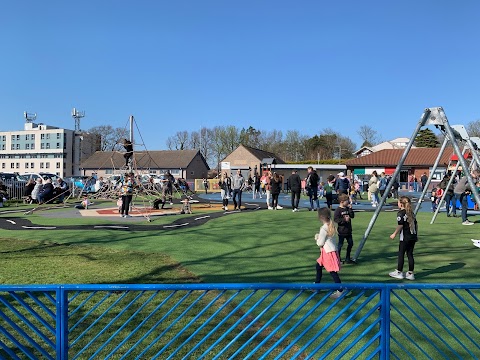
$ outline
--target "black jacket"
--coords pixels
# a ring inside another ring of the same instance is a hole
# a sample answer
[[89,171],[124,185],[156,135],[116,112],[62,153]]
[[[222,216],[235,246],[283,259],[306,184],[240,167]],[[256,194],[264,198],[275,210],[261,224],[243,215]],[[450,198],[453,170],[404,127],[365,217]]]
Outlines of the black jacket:
[[301,191],[301,179],[299,175],[295,173],[296,174],[293,174],[288,178],[287,183],[289,188],[292,192],[296,192]]
[[[337,230],[339,235],[346,236],[352,235],[352,228],[351,219],[353,219],[355,215],[352,209],[350,208],[343,208],[339,206],[335,211],[334,214],[334,220],[338,225],[338,226]],[[344,215],[348,215],[350,217],[350,221],[345,221]]]

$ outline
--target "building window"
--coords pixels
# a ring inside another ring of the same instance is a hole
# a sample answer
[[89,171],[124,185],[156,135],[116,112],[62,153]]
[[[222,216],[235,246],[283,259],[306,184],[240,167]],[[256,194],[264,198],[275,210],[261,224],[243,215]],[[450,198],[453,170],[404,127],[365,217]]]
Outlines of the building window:
[[29,150],[29,148],[30,144],[26,143],[28,144],[25,144],[25,149],[28,150]]
[[41,143],[41,149],[45,149],[45,143]]
[[45,166],[47,169],[51,167],[48,165],[51,165],[49,164],[51,163],[47,162],[46,161]]
[[50,149],[50,143],[46,143],[46,149]]
[[44,163],[42,162],[40,162],[40,168],[43,169],[44,167]]
[[41,140],[44,140],[45,138],[45,134],[41,134]]
[[61,133],[60,133],[55,134],[57,135],[57,139],[61,139]]
[[19,150],[20,148],[20,144],[16,144],[16,149]]
[[25,169],[28,169],[29,168],[29,164],[27,161],[25,164]]
[[3,134],[2,139],[5,143],[6,139],[6,136],[4,135]]
[[2,163],[2,169],[5,169],[5,163]]
[[15,164],[13,163],[9,164],[11,165],[11,169],[14,169],[15,168]]
[[25,140],[27,140],[28,142],[29,138],[29,134],[26,134],[25,136]]
[[19,169],[20,167],[20,163],[16,163],[16,169]]
[[50,139],[50,134],[48,134],[50,133],[46,134],[46,139]]
[[11,150],[15,150],[15,144],[11,144]]
[[18,135],[20,134],[16,135],[16,140],[20,140],[20,135]]
[[5,150],[6,148],[4,143],[2,146],[2,150]]
[[60,162],[56,162],[56,167],[57,169],[61,168],[61,163]]
[[30,163],[30,168],[33,169],[34,169],[34,163],[32,163],[34,162]]
[[35,149],[35,145],[36,144],[32,143],[30,148],[33,150]]
[[31,140],[35,140],[35,134],[31,134]]

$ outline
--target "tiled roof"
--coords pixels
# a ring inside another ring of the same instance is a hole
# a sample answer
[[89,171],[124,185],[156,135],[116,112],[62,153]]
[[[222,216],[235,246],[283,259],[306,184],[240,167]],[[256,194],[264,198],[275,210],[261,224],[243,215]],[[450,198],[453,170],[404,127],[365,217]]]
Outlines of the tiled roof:
[[[345,164],[347,167],[370,166],[386,166],[395,167],[399,162],[405,150],[406,149],[385,149],[361,157],[346,161]],[[441,148],[411,148],[404,162],[403,166],[433,166]],[[453,148],[446,148],[439,162],[439,167],[449,163],[450,156],[453,154]]]
[[[167,169],[180,168],[185,169],[190,164],[197,154],[198,150],[167,150],[163,151],[146,151],[135,152],[134,155],[138,168],[150,168]],[[123,166],[125,162],[122,152],[106,152],[98,151],[81,163],[81,168],[88,169],[113,168],[119,168]]]
[[277,164],[285,164],[285,162],[275,154],[271,152],[266,151],[254,148],[248,146],[242,145],[246,149],[256,157],[257,159],[261,160],[265,158],[275,158]]

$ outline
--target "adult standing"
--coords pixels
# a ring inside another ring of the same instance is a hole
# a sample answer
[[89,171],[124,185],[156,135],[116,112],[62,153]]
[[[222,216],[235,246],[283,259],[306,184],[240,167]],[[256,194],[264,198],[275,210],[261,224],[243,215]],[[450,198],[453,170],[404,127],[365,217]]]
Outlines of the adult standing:
[[372,202],[372,206],[375,207],[378,205],[378,175],[376,171],[373,171],[370,179],[369,180],[369,186],[368,190],[371,196]]
[[290,188],[291,194],[291,198],[292,212],[298,212],[301,190],[301,179],[296,170],[293,170],[291,175],[290,176],[287,180],[288,187]]
[[426,173],[427,172],[424,172],[421,177],[420,179],[422,188],[422,192],[425,189],[427,181],[428,181],[428,177]]
[[125,167],[128,167],[130,158],[132,157],[133,153],[133,146],[132,142],[126,139],[123,139],[123,145],[126,151],[124,155],[123,155],[125,159]]
[[337,195],[344,194],[348,195],[350,186],[350,182],[348,178],[346,177],[345,176],[344,172],[341,172],[336,175],[338,176],[335,183],[335,190],[337,193]]
[[131,217],[129,214],[129,211],[132,200],[133,194],[133,189],[134,183],[133,174],[127,174],[122,185],[121,190],[122,205],[121,210],[121,214],[120,216],[124,218]]
[[265,175],[265,185],[266,199],[267,207],[269,210],[273,210],[273,208],[271,204],[271,188],[272,174],[269,170]]
[[[242,193],[245,186],[245,180],[242,174],[240,169],[237,169],[237,173],[233,176],[232,182],[233,190],[233,196],[234,210],[239,209],[237,210],[241,211],[241,205]],[[238,197],[238,203],[237,200],[237,195]]]
[[[455,200],[459,201],[461,205],[462,225],[473,225],[474,223],[468,220],[467,215],[468,202],[467,201],[467,195],[471,194],[472,190],[469,185],[467,176],[462,176],[454,188]],[[470,173],[474,181],[480,177],[480,170],[474,170]]]
[[456,182],[454,179],[448,188],[447,187],[449,182],[451,178],[451,176],[447,173],[443,178],[440,183],[439,186],[444,192],[445,190],[445,198],[444,196],[447,217],[451,217],[450,210],[451,208],[452,212],[452,213],[455,218],[456,216],[456,211],[455,198],[454,189]]
[[282,185],[282,181],[280,177],[277,173],[274,173],[272,178],[271,179],[271,184],[272,204],[273,210],[282,209],[282,207],[278,205],[278,200],[281,190]]
[[208,190],[209,186],[208,180],[206,178],[202,178],[204,179],[202,180],[205,192],[205,194],[208,194]]
[[[306,187],[309,198],[310,204],[310,209],[308,210],[313,211],[319,209],[318,189],[319,177],[315,170],[314,171],[313,167],[309,166],[307,170],[308,174],[306,180]],[[314,207],[314,200],[315,202],[316,207]]]
[[384,197],[383,196],[387,187],[388,181],[384,172],[381,172],[379,181],[378,182],[378,188],[380,197]]

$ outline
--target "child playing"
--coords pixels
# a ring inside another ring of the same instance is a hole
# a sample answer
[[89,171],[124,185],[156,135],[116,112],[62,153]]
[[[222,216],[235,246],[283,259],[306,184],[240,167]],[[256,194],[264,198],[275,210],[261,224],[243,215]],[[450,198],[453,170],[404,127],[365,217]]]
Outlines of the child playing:
[[[400,241],[398,255],[398,262],[397,269],[388,275],[394,278],[401,279],[405,278],[409,280],[415,280],[414,273],[414,260],[413,253],[415,244],[418,240],[417,233],[418,228],[416,219],[412,209],[411,201],[409,197],[401,196],[398,201],[399,212],[397,214],[397,226],[394,232],[389,236],[393,240],[399,232]],[[408,260],[409,271],[404,274],[403,271],[405,253],[407,254]]]
[[[318,216],[322,226],[319,233],[315,234],[315,239],[317,244],[320,248],[320,256],[317,260],[316,265],[316,278],[315,283],[320,283],[322,278],[322,271],[324,267],[331,275],[335,283],[342,283],[338,274],[340,270],[340,262],[337,250],[337,246],[336,231],[334,223],[331,218],[331,211],[327,208],[320,208],[318,211]],[[343,290],[337,290],[331,294],[330,298],[337,298],[341,296]]]
[[341,251],[345,239],[347,240],[347,244],[346,257],[343,263],[352,264],[356,264],[356,262],[351,259],[351,251],[353,246],[352,229],[352,225],[351,220],[355,215],[352,209],[348,194],[341,194],[338,196],[339,204],[334,213],[334,222],[338,224],[337,233],[338,231],[338,256],[341,260]]
[[327,177],[327,182],[325,186],[324,187],[326,201],[328,209],[332,209],[333,199],[333,190],[335,181],[335,177],[333,175],[329,175],[328,179]]

